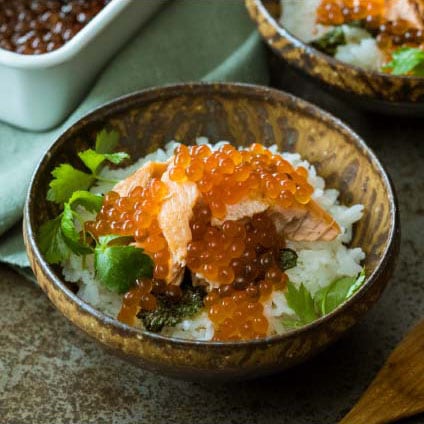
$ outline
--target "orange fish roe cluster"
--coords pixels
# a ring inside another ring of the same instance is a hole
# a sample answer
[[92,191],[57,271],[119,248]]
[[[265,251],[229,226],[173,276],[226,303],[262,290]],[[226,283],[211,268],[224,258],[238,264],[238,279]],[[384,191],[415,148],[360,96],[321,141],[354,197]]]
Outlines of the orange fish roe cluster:
[[411,28],[409,22],[401,20],[390,22],[386,22],[380,25],[378,34],[376,38],[379,48],[388,53],[390,53],[398,47],[401,46],[418,47],[424,50],[424,31],[420,29]]
[[125,294],[122,303],[120,311],[117,317],[118,320],[129,325],[133,325],[135,321],[136,316],[140,310],[153,311],[157,308],[157,301],[156,296],[163,294],[173,301],[177,301],[182,297],[182,292],[179,286],[172,285],[168,285],[162,280],[153,280],[144,278],[136,280],[136,285]]
[[159,226],[157,217],[164,199],[168,193],[167,185],[157,178],[152,178],[146,187],[136,187],[126,196],[121,196],[117,193],[112,191],[106,194],[102,207],[97,216],[95,221],[88,221],[85,229],[96,237],[104,235],[115,234],[125,236],[133,236],[138,247],[143,248],[152,258],[155,264],[153,277],[157,279],[163,279],[168,275],[170,254],[167,242]]
[[389,53],[397,46],[402,45],[417,46],[424,47],[424,32],[416,28],[412,28],[408,21],[401,19],[394,21],[390,21],[385,18],[386,7],[385,6],[385,0],[322,0],[317,9],[317,23],[329,26],[346,24],[355,21],[362,21],[365,27],[371,31],[377,33],[377,42],[379,47],[383,50]]
[[263,314],[262,302],[274,289],[284,289],[287,281],[287,275],[280,270],[278,265],[280,249],[284,247],[284,239],[277,233],[273,222],[266,213],[256,214],[251,218],[238,221],[225,221],[221,227],[210,225],[211,213],[209,207],[204,205],[197,205],[193,212],[193,218],[190,223],[193,240],[188,244],[187,266],[193,272],[219,285],[219,289],[212,290],[205,299],[205,304],[208,308],[208,314],[215,327],[215,340],[237,339],[263,337],[267,333],[268,323]]
[[283,237],[277,234],[274,224],[266,213],[256,214],[252,218],[238,221],[226,221],[219,227],[211,225],[210,220],[211,214],[207,205],[197,205],[193,212],[193,218],[190,223],[192,234],[192,240],[187,247],[187,266],[192,272],[200,274],[209,281],[221,284],[232,284],[235,289],[245,289],[249,283],[258,280],[266,279],[278,284],[285,277],[278,267],[278,260],[279,252],[285,245]]
[[264,300],[272,293],[272,284],[264,282],[258,285],[250,284],[245,290],[237,290],[228,285],[221,286],[219,289],[215,289],[206,296],[204,301],[205,305],[208,309],[208,315],[214,325],[214,335],[213,339],[218,341],[227,340],[236,340],[260,338],[267,336],[269,323],[263,313],[264,308],[260,300]]
[[149,279],[140,279],[136,281],[136,285],[125,294],[120,311],[117,317],[118,320],[129,325],[133,325],[136,316],[140,309],[141,308],[151,311],[156,309],[156,298],[151,294],[152,286],[152,281]]
[[229,144],[225,144],[217,151],[212,151],[208,146],[204,145],[189,147],[181,144],[175,151],[175,157],[169,171],[170,179],[176,182],[190,181],[196,183],[204,202],[210,209],[213,217],[220,219],[226,218],[227,205],[236,204],[246,197],[258,197],[271,205],[278,205],[287,209],[296,204],[303,205],[309,202],[314,189],[307,181],[308,172],[303,166],[296,169],[279,155],[274,154],[260,144],[254,143],[248,149],[240,151]]
[[354,21],[365,21],[367,25],[377,28],[382,23],[385,10],[385,0],[322,0],[317,9],[317,22],[324,25],[340,25]]
[[[284,290],[288,276],[279,269],[279,252],[285,245],[284,238],[278,233],[272,220],[267,213],[262,213],[237,221],[226,220],[219,226],[212,225],[213,218],[225,219],[227,205],[235,204],[246,197],[260,198],[265,203],[286,208],[306,205],[310,201],[313,190],[307,181],[308,171],[301,167],[294,169],[290,163],[258,144],[254,144],[248,149],[240,151],[227,144],[214,152],[207,146],[189,147],[182,145],[176,149],[173,161],[168,166],[169,177],[176,182],[194,181],[202,194],[194,208],[190,226],[192,238],[187,247],[186,264],[194,276],[205,279],[217,288],[210,290],[204,301],[209,316],[214,325],[214,340],[228,340],[258,338],[267,335],[269,323],[264,315],[262,302],[267,299],[274,290]],[[136,187],[125,197],[113,191],[106,194],[102,207],[95,220],[86,223],[86,230],[96,237],[112,234],[134,237],[135,242],[151,256],[155,264],[153,278],[137,280],[136,285],[125,294],[118,317],[119,321],[133,325],[139,310],[154,311],[158,306],[158,295],[177,301],[182,297],[181,287],[164,282],[169,270],[170,252],[157,218],[168,192],[167,185],[158,178],[152,178],[145,187]]]

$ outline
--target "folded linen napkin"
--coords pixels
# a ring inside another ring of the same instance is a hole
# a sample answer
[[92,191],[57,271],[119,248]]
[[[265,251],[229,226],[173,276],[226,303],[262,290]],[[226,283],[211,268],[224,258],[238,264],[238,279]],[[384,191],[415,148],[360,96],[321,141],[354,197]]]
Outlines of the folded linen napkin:
[[143,88],[167,83],[199,80],[208,81],[237,81],[267,84],[268,76],[264,48],[245,10],[241,0],[175,0],[166,4],[124,49],[116,56],[99,77],[89,94],[65,122],[57,128],[43,133],[28,132],[0,123],[0,236],[0,261],[11,265],[28,277],[32,278],[22,239],[21,223],[22,211],[29,180],[39,159],[57,136],[78,119],[92,109],[115,98]]

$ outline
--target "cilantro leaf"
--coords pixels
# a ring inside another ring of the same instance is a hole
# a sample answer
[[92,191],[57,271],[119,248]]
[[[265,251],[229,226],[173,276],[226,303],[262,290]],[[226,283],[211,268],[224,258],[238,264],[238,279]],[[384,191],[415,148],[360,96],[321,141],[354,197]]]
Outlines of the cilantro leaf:
[[407,47],[401,47],[394,51],[392,55],[392,60],[386,64],[383,68],[383,70],[389,70],[394,75],[404,75],[409,74],[415,76],[424,76],[424,52],[421,48]]
[[318,290],[315,294],[313,298],[315,307],[315,310],[318,315],[322,315],[322,310],[321,306],[323,302],[329,287],[331,284],[329,286],[323,287]]
[[116,235],[118,234],[113,234],[111,235],[101,236],[99,237],[99,241],[100,245],[105,246],[110,245],[111,241],[117,241],[115,240],[122,241],[120,240],[126,236]]
[[104,129],[98,133],[96,137],[96,141],[95,148],[96,152],[100,154],[105,154],[112,153],[115,148],[118,144],[119,140],[119,134],[116,130],[108,131]]
[[[126,152],[120,152],[112,153],[112,150],[117,146],[119,139],[119,133],[116,131],[109,132],[104,130],[97,134],[96,143],[96,150],[88,149],[77,154],[85,165],[91,172],[91,174],[77,170],[69,164],[62,164],[58,166],[52,171],[53,179],[50,183],[47,195],[47,200],[61,204],[67,202],[74,192],[78,190],[86,190],[93,184],[95,180],[101,180],[106,181],[106,179],[98,175],[99,168],[107,161],[115,164],[119,164],[130,156]],[[107,182],[113,182],[111,179]]]
[[284,319],[284,327],[288,328],[289,329],[296,329],[301,327],[305,324],[303,322],[296,318],[286,317]]
[[45,222],[40,228],[37,239],[41,250],[49,264],[61,263],[61,261],[66,260],[71,252],[80,255],[92,253],[93,249],[89,247],[86,243],[82,241],[79,232],[75,229],[74,213],[72,209],[79,205],[92,212],[98,211],[101,207],[103,199],[102,196],[92,194],[86,191],[75,191],[72,195],[68,202],[64,204],[64,211],[54,219]]
[[60,226],[64,239],[67,245],[75,254],[80,255],[84,255],[92,253],[93,249],[86,244],[81,238],[79,232],[76,230],[75,225],[73,212],[69,203],[64,204],[64,210],[61,217]]
[[284,319],[284,325],[288,328],[297,328],[331,312],[351,297],[355,293],[359,290],[366,280],[365,270],[364,267],[359,275],[352,277],[343,277],[335,280],[327,286],[319,289],[313,297],[302,283],[298,290],[292,282],[288,283],[286,295],[287,305],[295,312],[297,317]]
[[62,204],[67,201],[75,191],[88,189],[95,180],[94,176],[78,170],[68,164],[61,164],[52,171],[52,174],[54,178],[50,183],[47,195],[47,200],[60,204]]
[[318,316],[315,311],[314,301],[311,295],[304,285],[302,284],[297,288],[293,283],[289,281],[287,287],[286,298],[288,306],[294,311],[302,324],[307,324],[313,321],[318,318]]
[[335,280],[326,287],[320,290],[315,294],[314,299],[317,311],[322,315],[326,315],[334,310],[348,299],[361,287],[365,280],[365,273],[364,270],[358,276],[350,277],[343,277]]
[[61,229],[61,214],[59,216],[44,223],[40,228],[37,235],[37,241],[41,251],[49,264],[56,264],[68,258],[71,252],[64,239]]
[[142,249],[131,246],[113,246],[103,243],[95,248],[95,265],[96,275],[102,284],[110,290],[119,293],[125,293],[134,285],[136,279],[143,276],[151,278],[153,274],[153,264],[152,260],[148,255],[144,254]]
[[280,257],[279,266],[282,271],[285,271],[289,269],[294,268],[297,264],[298,255],[297,254],[294,250],[287,248],[285,248],[280,250]]
[[346,296],[346,300],[348,299],[355,293],[360,289],[365,282],[366,278],[365,269],[365,267],[363,267],[359,275],[356,280],[351,286]]
[[77,154],[87,167],[91,170],[93,174],[96,174],[99,168],[105,161],[109,161],[115,164],[119,164],[125,159],[129,158],[128,154],[124,152],[120,152],[107,154],[102,154],[95,151],[91,149],[86,150]]
[[88,169],[90,169],[94,175],[100,166],[105,160],[105,158],[103,154],[98,153],[92,149],[88,149],[79,153],[78,152],[79,159],[80,158]]
[[128,154],[125,152],[115,152],[117,153],[104,154],[105,159],[114,164],[119,164],[124,160],[130,158],[129,154]]
[[74,192],[68,202],[70,206],[74,209],[78,206],[84,207],[87,211],[92,212],[99,212],[102,206],[103,202],[103,196],[91,193],[87,191],[78,190]]

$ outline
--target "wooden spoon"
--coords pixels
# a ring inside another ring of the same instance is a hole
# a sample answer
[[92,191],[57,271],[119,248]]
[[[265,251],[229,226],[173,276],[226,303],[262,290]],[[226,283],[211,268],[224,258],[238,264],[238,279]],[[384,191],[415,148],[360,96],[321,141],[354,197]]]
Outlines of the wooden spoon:
[[374,380],[351,411],[341,420],[339,424],[384,424],[389,423],[424,412],[424,320],[410,331],[389,357],[387,361]]

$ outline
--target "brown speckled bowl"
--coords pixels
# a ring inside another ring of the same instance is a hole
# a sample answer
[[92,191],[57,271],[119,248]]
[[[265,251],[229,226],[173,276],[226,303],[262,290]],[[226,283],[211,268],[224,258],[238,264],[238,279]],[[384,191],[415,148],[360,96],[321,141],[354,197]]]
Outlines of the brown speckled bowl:
[[281,14],[280,0],[244,0],[251,18],[256,22],[259,32],[277,56],[281,58],[332,92],[362,107],[383,113],[424,115],[424,77],[395,76],[379,72],[368,71],[362,68],[345,63],[323,53],[295,37],[278,23]]
[[[380,296],[392,272],[398,249],[399,225],[395,195],[387,175],[375,156],[360,138],[338,120],[308,103],[279,91],[264,87],[236,84],[199,84],[169,86],[143,91],[115,101],[96,110],[79,121],[59,137],[42,159],[33,177],[26,203],[24,229],[26,245],[32,268],[41,287],[60,311],[77,326],[102,344],[142,367],[168,375],[189,379],[213,378],[219,379],[249,378],[279,371],[304,361],[337,339],[358,321]],[[96,310],[76,296],[71,286],[64,281],[59,268],[48,265],[40,252],[34,236],[41,224],[57,212],[52,204],[45,200],[52,168],[65,161],[81,166],[76,153],[93,145],[96,133],[105,127],[118,130],[122,136],[120,147],[129,152],[134,160],[156,149],[172,139],[193,143],[197,136],[206,136],[213,142],[224,139],[236,145],[245,145],[256,140],[268,145],[277,144],[281,151],[297,151],[316,166],[319,173],[326,178],[328,185],[341,191],[341,201],[347,204],[360,203],[365,204],[365,215],[355,228],[353,245],[362,247],[366,253],[367,283],[353,298],[329,315],[307,326],[284,335],[261,340],[230,343],[185,341],[166,337],[129,327]]]

